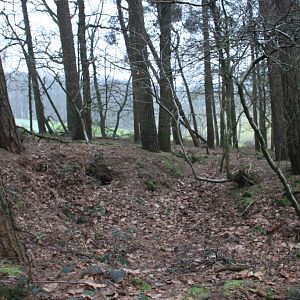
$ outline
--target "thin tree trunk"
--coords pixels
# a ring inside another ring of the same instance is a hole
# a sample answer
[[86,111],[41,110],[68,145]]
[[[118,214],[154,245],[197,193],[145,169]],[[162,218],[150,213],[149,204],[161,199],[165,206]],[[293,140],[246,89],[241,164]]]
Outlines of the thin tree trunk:
[[209,148],[214,148],[214,134],[213,117],[212,104],[214,101],[214,96],[212,76],[211,65],[210,45],[209,42],[209,26],[208,5],[208,0],[202,0],[203,29],[204,43],[204,54],[205,62],[204,60],[205,88],[205,96],[206,112],[207,134],[207,144]]
[[136,83],[138,79],[137,73],[135,71],[132,63],[133,59],[133,50],[130,44],[129,36],[127,30],[127,26],[126,28],[122,9],[121,0],[117,0],[116,3],[117,4],[118,16],[121,28],[125,43],[128,57],[130,65],[132,81],[133,104],[133,109],[134,131],[134,142],[138,144],[141,140],[140,124],[139,117],[139,105],[137,97],[137,92],[136,94],[137,88]]
[[55,105],[51,98],[51,97],[42,79],[38,76],[39,81],[50,103],[50,104],[54,111],[63,129],[66,134],[68,133],[68,131]]
[[79,48],[82,71],[82,79],[83,101],[83,114],[86,126],[87,134],[90,140],[92,137],[92,127],[91,106],[92,102],[91,98],[90,81],[89,66],[89,62],[87,57],[87,53],[86,34],[85,7],[84,0],[78,0],[78,14],[79,16],[78,31]]
[[31,80],[32,80],[32,85],[35,103],[36,111],[36,115],[38,124],[39,132],[42,133],[46,132],[46,127],[45,125],[46,121],[44,113],[44,109],[40,93],[38,80],[38,76],[35,59],[32,40],[30,25],[28,16],[27,5],[27,0],[21,0],[22,4],[22,8],[25,28],[26,38],[26,42],[28,49],[28,53],[26,61]]
[[59,27],[61,43],[62,47],[63,59],[65,75],[65,81],[67,96],[67,109],[68,129],[70,130],[73,140],[85,139],[84,128],[82,125],[82,101],[81,97],[77,71],[75,50],[72,29],[71,19],[68,0],[55,0],[57,8],[57,15]]
[[33,118],[32,103],[32,87],[30,74],[28,72],[28,94],[29,116],[30,127],[30,131],[33,132],[33,120],[32,116]]

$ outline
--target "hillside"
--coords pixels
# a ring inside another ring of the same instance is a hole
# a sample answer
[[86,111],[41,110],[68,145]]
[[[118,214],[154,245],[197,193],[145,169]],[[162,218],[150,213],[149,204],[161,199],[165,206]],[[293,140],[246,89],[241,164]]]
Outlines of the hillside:
[[[32,279],[31,298],[36,299],[239,299],[299,299],[300,289],[300,224],[292,209],[286,201],[280,185],[261,156],[246,149],[235,151],[232,155],[232,170],[246,168],[252,175],[256,184],[252,186],[241,188],[232,183],[214,184],[195,181],[188,167],[177,151],[173,154],[146,152],[128,141],[104,139],[95,140],[92,144],[76,143],[61,144],[52,142],[28,139],[24,142],[25,152],[17,156],[0,149],[0,160],[1,172],[16,215],[17,226],[31,262]],[[190,155],[194,158],[197,171],[201,176],[222,177],[218,172],[220,152],[216,150],[207,156],[204,149],[188,148]],[[288,176],[296,190],[300,185],[300,178]],[[2,274],[0,279],[6,282],[14,279],[8,274]],[[95,175],[92,169],[100,166],[101,170]],[[287,174],[289,166],[282,164]]]

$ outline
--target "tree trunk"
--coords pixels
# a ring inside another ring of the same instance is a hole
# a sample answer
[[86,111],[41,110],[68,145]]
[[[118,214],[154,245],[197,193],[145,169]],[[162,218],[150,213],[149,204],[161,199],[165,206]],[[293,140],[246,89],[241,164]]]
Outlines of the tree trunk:
[[[272,127],[273,141],[275,149],[275,160],[285,160],[288,158],[287,151],[287,126],[286,121],[284,118],[284,105],[283,101],[284,97],[283,90],[283,84],[281,74],[281,66],[278,64],[279,56],[277,51],[268,57],[267,62],[268,67],[269,71],[268,73],[270,90],[271,108],[272,118]],[[259,6],[260,12],[264,19],[263,21],[265,30],[264,35],[267,44],[266,46],[267,52],[271,52],[277,45],[276,40],[273,44],[270,38],[268,30],[272,32],[273,28],[272,24],[276,24],[278,18],[275,13],[274,0],[259,0]]]
[[[171,144],[170,137],[171,133],[170,122],[170,113],[172,109],[172,105],[173,99],[171,85],[172,78],[171,63],[171,3],[157,3],[158,17],[160,28],[160,78],[159,82],[160,90],[160,101],[159,114],[158,137],[158,141],[160,150],[167,152],[171,152]],[[163,108],[165,107],[168,111]]]
[[212,104],[214,101],[214,96],[212,76],[211,65],[210,45],[209,42],[209,23],[208,8],[207,3],[208,5],[208,0],[202,0],[202,4],[203,6],[202,10],[203,20],[203,25],[204,47],[204,57],[205,61],[204,63],[205,85],[205,98],[206,110],[207,132],[207,144],[209,148],[214,148],[214,132],[213,119]]
[[12,112],[9,101],[8,96],[6,83],[1,57],[0,59],[0,108],[1,106],[0,113],[0,148],[3,148],[11,152],[20,154],[23,149],[17,131],[14,118]]
[[57,8],[57,15],[61,41],[63,57],[64,68],[65,74],[65,80],[67,96],[67,113],[68,129],[70,130],[73,140],[77,140],[84,139],[84,133],[82,125],[81,117],[82,107],[82,102],[76,64],[76,59],[73,36],[72,29],[71,18],[69,8],[68,0],[55,0]]
[[287,123],[287,146],[291,165],[292,173],[296,175],[300,175],[300,93],[300,61],[299,63],[300,51],[298,45],[294,45],[294,40],[299,42],[300,36],[299,30],[300,24],[300,8],[299,1],[295,0],[288,0],[280,2],[275,0],[275,5],[280,23],[280,30],[283,30],[289,37],[293,37],[293,41],[289,38],[280,35],[278,39],[280,48],[281,47],[279,56],[281,64],[281,69],[284,105],[285,119]]
[[22,4],[22,8],[25,30],[26,38],[26,42],[28,49],[28,53],[26,57],[26,61],[30,78],[32,82],[32,86],[34,97],[35,102],[36,114],[38,124],[39,132],[42,133],[46,132],[46,127],[45,125],[46,121],[44,113],[44,109],[39,88],[38,75],[36,67],[35,57],[33,47],[31,32],[28,14],[27,7],[27,0],[21,0]]
[[139,115],[139,105],[136,92],[137,90],[136,82],[138,81],[138,77],[136,71],[135,73],[133,65],[132,63],[134,58],[133,57],[133,50],[131,46],[130,45],[129,35],[128,34],[123,15],[121,3],[121,0],[117,0],[116,3],[117,4],[118,16],[121,28],[125,43],[128,57],[130,65],[132,81],[132,88],[133,106],[133,110],[134,132],[134,142],[138,144],[141,140],[140,128]]
[[134,92],[136,96],[136,101],[139,102],[139,110],[138,108],[140,126],[142,147],[146,150],[156,152],[160,151],[157,139],[154,111],[153,104],[151,84],[150,74],[149,73],[147,63],[148,59],[147,46],[146,40],[144,38],[145,27],[144,26],[144,13],[142,4],[140,0],[128,0],[129,10],[129,19],[128,23],[130,32],[129,39],[130,55],[133,71],[136,76],[133,76],[133,80],[136,80],[133,86],[136,90]]
[[[255,66],[252,70],[252,96],[253,120],[256,125],[258,125],[258,115],[257,110],[258,90],[257,69]],[[260,151],[260,146],[258,137],[257,133],[254,132],[254,143],[255,149],[256,151]],[[251,59],[254,60],[255,58],[255,54],[253,45],[251,45]]]
[[27,262],[25,253],[19,241],[19,238],[15,230],[14,220],[9,201],[8,199],[3,185],[1,175],[0,177],[0,258],[4,258],[15,261],[19,263],[23,264]]
[[91,97],[90,83],[89,66],[89,62],[87,57],[87,53],[86,34],[85,7],[84,0],[78,0],[78,13],[79,17],[78,30],[78,38],[79,42],[80,56],[82,71],[82,79],[83,101],[83,114],[86,126],[87,134],[90,140],[92,137],[92,127],[91,106],[92,102]]

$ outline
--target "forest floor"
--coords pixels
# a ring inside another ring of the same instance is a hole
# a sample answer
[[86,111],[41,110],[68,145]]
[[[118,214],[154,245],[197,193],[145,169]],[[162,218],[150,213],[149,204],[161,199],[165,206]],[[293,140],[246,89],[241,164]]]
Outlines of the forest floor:
[[[185,161],[181,158],[179,148],[173,154],[161,153],[150,153],[127,141],[121,140],[99,139],[88,145],[78,142],[63,144],[54,142],[27,139],[23,155],[15,155],[0,149],[0,162],[1,172],[16,218],[17,228],[31,263],[32,282],[30,299],[139,299],[300,299],[300,223],[285,197],[280,184],[260,153],[244,148],[231,152],[231,167],[233,171],[246,170],[256,185],[240,188],[235,183],[217,184],[196,181]],[[218,172],[221,152],[216,150],[207,155],[205,149],[187,147],[188,152],[199,175],[217,178],[226,176]],[[86,174],[86,167],[97,158],[109,167],[112,177],[111,183],[103,185],[98,179]],[[290,176],[288,163],[281,162],[281,166],[293,187],[300,192],[300,177]],[[15,276],[1,272],[0,283],[13,281]],[[8,299],[24,299],[16,296]]]

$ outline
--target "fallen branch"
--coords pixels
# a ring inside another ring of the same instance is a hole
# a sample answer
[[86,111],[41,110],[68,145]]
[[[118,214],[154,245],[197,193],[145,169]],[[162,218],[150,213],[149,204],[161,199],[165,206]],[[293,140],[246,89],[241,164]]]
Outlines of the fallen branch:
[[33,132],[23,127],[19,126],[16,127],[21,130],[22,130],[22,131],[38,138],[41,139],[51,140],[56,141],[62,143],[70,143],[67,141],[65,141],[59,138],[51,136],[40,134]]
[[248,266],[246,265],[225,265],[225,266],[215,269],[215,272],[218,273],[226,271],[230,271],[239,272],[244,270],[248,268]]

